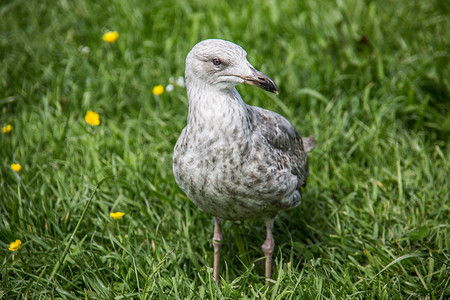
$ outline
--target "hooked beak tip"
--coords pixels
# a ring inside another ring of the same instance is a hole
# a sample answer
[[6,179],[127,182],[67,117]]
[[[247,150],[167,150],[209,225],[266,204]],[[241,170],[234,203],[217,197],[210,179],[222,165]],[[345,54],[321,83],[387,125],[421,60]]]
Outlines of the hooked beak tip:
[[268,76],[261,72],[254,69],[253,68],[253,72],[252,76],[251,76],[244,78],[244,83],[262,88],[262,89],[267,91],[272,92],[278,95],[279,91],[277,86],[273,80]]

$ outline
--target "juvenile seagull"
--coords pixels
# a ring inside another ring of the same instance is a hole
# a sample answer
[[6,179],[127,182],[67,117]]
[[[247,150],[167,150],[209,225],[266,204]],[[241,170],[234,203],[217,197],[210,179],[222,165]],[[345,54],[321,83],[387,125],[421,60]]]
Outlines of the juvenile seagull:
[[220,249],[222,242],[221,220],[264,219],[267,231],[266,239],[262,246],[265,257],[265,277],[267,283],[271,276],[271,265],[274,243],[272,232],[274,218],[278,211],[299,206],[301,199],[301,187],[305,186],[308,173],[308,162],[307,153],[316,145],[313,137],[302,139],[294,126],[281,115],[261,108],[248,105],[244,102],[235,87],[243,82],[278,94],[278,87],[271,78],[254,68],[247,60],[247,53],[243,48],[231,42],[215,39],[201,41],[187,54],[185,75],[189,107],[187,123],[176,144],[173,157],[173,169],[176,181],[180,187],[186,194],[201,210],[214,216],[215,226],[212,243],[214,247],[214,263],[213,272],[215,281],[219,282],[219,271]]

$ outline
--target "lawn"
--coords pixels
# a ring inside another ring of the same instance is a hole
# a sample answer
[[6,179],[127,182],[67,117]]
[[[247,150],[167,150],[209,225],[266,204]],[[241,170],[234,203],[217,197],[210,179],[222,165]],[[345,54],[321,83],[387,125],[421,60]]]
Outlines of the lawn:
[[[450,298],[450,210],[449,187],[450,157],[450,3],[445,0],[415,1],[316,1],[174,1],[101,0],[57,1],[10,0],[0,2],[0,126],[5,128],[0,135],[0,298],[7,299],[256,299],[446,299]],[[273,110],[289,118],[303,136],[315,135],[320,145],[310,154],[310,177],[300,207],[280,213],[274,223],[275,265],[272,284],[265,286],[261,246],[266,235],[263,221],[225,222],[223,227],[225,244],[222,248],[222,284],[217,287],[212,277],[212,217],[198,210],[177,186],[172,173],[172,150],[186,121],[188,105],[185,88],[175,81],[184,74],[184,57],[199,40],[222,37],[246,48],[250,62],[279,85],[279,96],[250,86],[237,87],[246,103]],[[89,109],[99,114],[100,125],[92,126],[84,120]],[[120,37],[113,43],[104,42],[101,36],[108,31],[117,31]],[[17,251],[8,250],[16,238],[23,242]],[[161,84],[167,89],[159,96],[152,89]],[[124,212],[122,219],[112,219],[110,212]],[[14,171],[11,164],[20,164],[21,171]]]

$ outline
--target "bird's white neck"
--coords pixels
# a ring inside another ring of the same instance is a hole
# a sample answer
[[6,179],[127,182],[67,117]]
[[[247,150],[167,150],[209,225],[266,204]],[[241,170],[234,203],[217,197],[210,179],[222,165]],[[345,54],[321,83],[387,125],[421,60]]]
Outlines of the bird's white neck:
[[198,82],[193,82],[187,81],[187,91],[189,102],[188,125],[204,132],[216,132],[219,134],[226,134],[234,131],[237,127],[242,134],[249,134],[250,124],[246,105],[235,88],[227,89],[217,89],[212,86]]

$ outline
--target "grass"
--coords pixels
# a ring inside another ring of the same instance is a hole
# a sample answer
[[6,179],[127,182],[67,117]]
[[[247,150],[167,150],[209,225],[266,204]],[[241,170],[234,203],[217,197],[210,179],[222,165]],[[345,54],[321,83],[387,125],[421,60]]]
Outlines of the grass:
[[[446,299],[450,297],[449,111],[450,107],[450,22],[448,1],[293,1],[134,1],[35,1],[13,0],[0,3],[0,126],[12,125],[12,132],[0,135],[0,299],[103,299],[107,298],[162,299],[232,298],[299,299]],[[271,286],[264,285],[260,246],[265,238],[262,221],[225,222],[222,262],[222,285],[217,288],[212,278],[212,218],[198,210],[177,187],[172,174],[172,149],[186,121],[187,103],[185,91],[181,86],[158,97],[152,94],[153,87],[183,75],[185,55],[196,42],[209,37],[224,38],[244,46],[253,65],[273,78],[280,88],[279,97],[252,87],[239,87],[242,97],[250,104],[277,111],[290,119],[304,136],[314,134],[321,143],[310,156],[311,174],[301,207],[280,213],[275,222],[276,266]],[[83,117],[88,110],[99,112],[101,123],[97,128],[86,124]],[[108,45],[100,39],[105,30],[119,30],[118,42]],[[17,252],[8,251],[9,244],[19,238],[23,244]],[[108,215],[115,210],[127,213],[121,220],[114,220]],[[18,162],[23,169],[15,174],[9,164]]]

